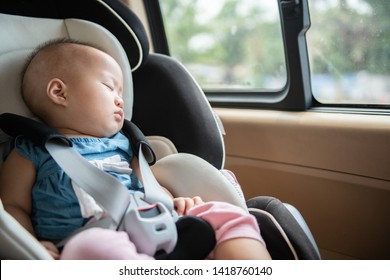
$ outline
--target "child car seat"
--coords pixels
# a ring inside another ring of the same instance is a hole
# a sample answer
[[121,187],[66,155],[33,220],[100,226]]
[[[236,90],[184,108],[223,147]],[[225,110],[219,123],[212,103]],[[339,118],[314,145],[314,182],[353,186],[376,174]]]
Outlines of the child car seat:
[[[0,113],[10,112],[31,118],[35,118],[24,104],[19,92],[20,82],[20,70],[27,55],[38,45],[48,40],[65,37],[93,43],[102,47],[116,59],[123,69],[125,80],[124,91],[130,93],[124,97],[127,110],[124,115],[138,125],[145,135],[161,135],[156,138],[151,138],[151,143],[156,147],[164,147],[165,151],[157,151],[157,155],[165,155],[167,150],[179,152],[175,155],[193,154],[203,159],[218,169],[222,169],[224,164],[224,148],[223,139],[215,116],[201,89],[180,63],[167,56],[156,54],[149,54],[149,45],[146,33],[140,21],[124,4],[116,0],[54,0],[50,1],[38,0],[27,1],[17,0],[2,0],[0,4],[0,35],[2,42],[0,49],[0,75],[1,93]],[[261,225],[262,233],[271,255],[275,259],[319,259],[320,255],[314,240],[303,218],[293,206],[285,204],[274,198],[264,197],[255,197],[246,202],[250,211],[257,219]],[[2,244],[8,244],[0,249],[0,258],[22,258],[31,259],[50,258],[41,246],[0,207],[0,239]],[[207,200],[225,200],[246,208],[245,202],[233,188],[222,191],[218,187],[204,190],[199,194]],[[177,185],[186,187],[176,189],[176,194],[190,196],[195,191],[184,184],[189,178],[181,178],[175,174],[166,180],[176,180]],[[10,138],[4,134],[0,134],[1,146]],[[162,159],[169,162],[169,156]],[[175,168],[180,171],[180,165]]]

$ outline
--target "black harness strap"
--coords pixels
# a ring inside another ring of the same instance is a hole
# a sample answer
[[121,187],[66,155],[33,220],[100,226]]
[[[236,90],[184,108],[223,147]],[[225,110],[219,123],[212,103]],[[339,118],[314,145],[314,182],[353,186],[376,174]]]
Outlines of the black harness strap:
[[125,120],[122,129],[122,131],[130,141],[133,152],[137,157],[139,157],[138,152],[139,154],[139,149],[140,145],[143,145],[143,153],[149,165],[153,165],[156,161],[156,157],[154,152],[147,139],[142,132],[135,124],[128,120]]
[[36,145],[45,150],[45,144],[48,140],[57,139],[60,141],[62,141],[69,146],[73,146],[72,145],[71,141],[64,135],[58,132],[44,124],[29,118],[10,113],[4,113],[0,115],[0,128],[7,134],[13,137],[17,136],[22,135],[29,139]]

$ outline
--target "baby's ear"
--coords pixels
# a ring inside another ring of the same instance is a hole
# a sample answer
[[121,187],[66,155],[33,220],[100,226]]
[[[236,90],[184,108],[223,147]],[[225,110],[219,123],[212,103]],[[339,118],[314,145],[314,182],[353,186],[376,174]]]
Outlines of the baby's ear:
[[65,106],[67,105],[66,84],[60,79],[58,78],[52,78],[47,85],[47,95],[51,101],[52,100],[54,103]]

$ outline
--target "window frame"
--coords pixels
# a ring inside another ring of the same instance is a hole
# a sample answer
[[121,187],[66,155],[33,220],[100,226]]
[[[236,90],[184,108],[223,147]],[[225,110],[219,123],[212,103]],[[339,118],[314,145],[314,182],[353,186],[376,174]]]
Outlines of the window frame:
[[[335,109],[341,113],[345,107],[347,113],[356,112],[360,110],[367,112],[375,113],[378,108],[382,115],[385,112],[390,113],[389,105],[349,104],[324,104],[317,101],[313,94],[311,84],[311,76],[308,51],[307,48],[306,33],[310,26],[310,16],[308,4],[308,0],[278,0],[285,56],[287,80],[285,86],[280,91],[232,90],[211,90],[203,89],[211,105],[215,107],[228,108],[275,109],[293,111],[302,111],[314,109],[324,112],[329,108],[331,113]],[[160,7],[159,1],[151,0],[143,0],[148,19],[155,53],[170,55],[167,37],[165,32],[163,18]]]

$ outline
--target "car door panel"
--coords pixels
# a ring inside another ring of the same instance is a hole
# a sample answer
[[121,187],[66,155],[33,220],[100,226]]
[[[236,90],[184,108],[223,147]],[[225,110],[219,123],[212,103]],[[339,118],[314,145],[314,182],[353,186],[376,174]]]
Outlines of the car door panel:
[[262,195],[270,195],[292,204],[300,210],[312,231],[324,259],[389,259],[390,242],[387,240],[390,233],[390,223],[387,216],[390,211],[390,127],[390,119],[385,116],[307,112],[287,112],[267,110],[218,109],[216,111],[223,123],[225,129],[226,161],[225,167],[235,172],[247,198]]

